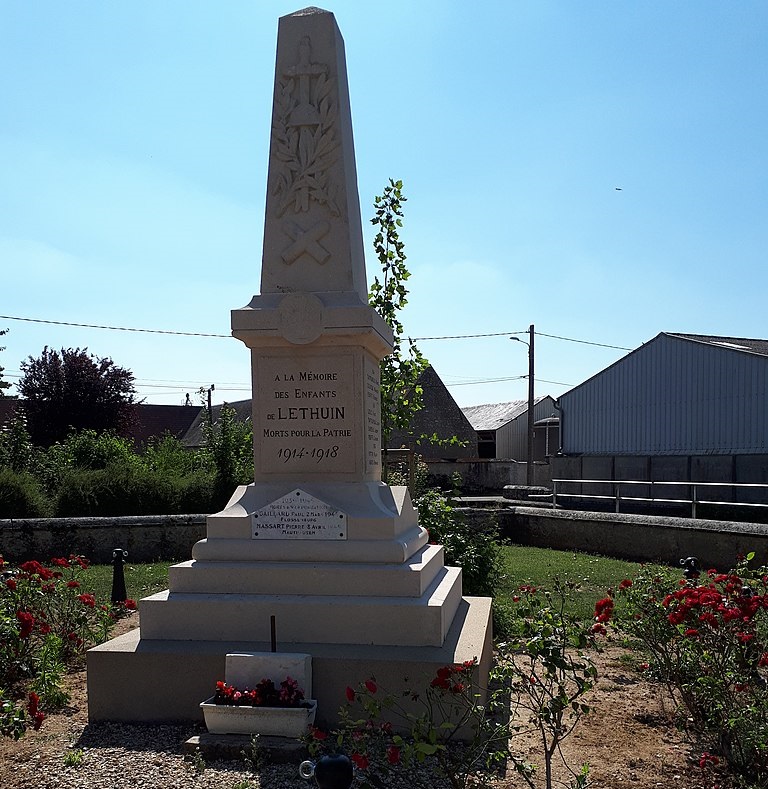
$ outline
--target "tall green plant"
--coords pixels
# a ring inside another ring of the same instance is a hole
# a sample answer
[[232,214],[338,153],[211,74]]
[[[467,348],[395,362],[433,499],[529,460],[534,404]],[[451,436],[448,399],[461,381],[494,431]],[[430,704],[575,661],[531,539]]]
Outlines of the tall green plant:
[[238,485],[245,484],[253,480],[253,434],[251,421],[243,422],[237,420],[235,410],[225,403],[220,410],[218,417],[213,423],[204,425],[205,449],[215,469],[216,478],[215,487],[217,501],[223,505]]
[[414,343],[404,336],[404,329],[399,317],[400,311],[406,306],[408,292],[405,283],[411,277],[405,262],[404,243],[400,241],[398,229],[402,227],[403,210],[402,205],[406,200],[402,192],[402,181],[391,180],[381,196],[376,196],[374,203],[375,214],[371,221],[378,229],[374,239],[374,249],[381,267],[381,279],[377,276],[370,287],[369,302],[393,330],[393,352],[380,363],[382,444],[384,451],[384,475],[386,479],[386,449],[393,431],[409,429],[414,414],[422,408],[422,389],[418,382],[419,376],[429,364]]

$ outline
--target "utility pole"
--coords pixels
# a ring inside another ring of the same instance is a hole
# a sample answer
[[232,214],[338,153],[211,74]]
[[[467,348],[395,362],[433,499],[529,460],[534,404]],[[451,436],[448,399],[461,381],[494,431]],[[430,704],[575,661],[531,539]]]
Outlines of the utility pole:
[[529,327],[529,338],[528,347],[529,359],[528,382],[528,401],[527,424],[527,473],[526,478],[528,487],[534,484],[533,448],[534,426],[534,327],[532,323]]

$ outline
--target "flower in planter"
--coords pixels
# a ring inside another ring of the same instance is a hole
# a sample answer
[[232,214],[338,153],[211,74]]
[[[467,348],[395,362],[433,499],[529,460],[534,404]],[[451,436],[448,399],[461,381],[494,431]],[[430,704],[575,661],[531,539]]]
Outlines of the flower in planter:
[[298,686],[298,681],[289,676],[280,683],[279,689],[270,678],[263,679],[252,689],[246,688],[240,689],[221,680],[217,681],[213,702],[218,705],[239,706],[270,707],[287,707],[294,708],[311,706],[305,699],[303,690]]

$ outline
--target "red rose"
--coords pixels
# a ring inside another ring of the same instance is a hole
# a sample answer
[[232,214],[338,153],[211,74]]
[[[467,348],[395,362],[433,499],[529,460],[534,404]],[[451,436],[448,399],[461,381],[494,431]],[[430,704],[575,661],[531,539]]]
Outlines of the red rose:
[[19,636],[23,639],[29,637],[35,624],[35,618],[29,612],[23,611],[18,611],[16,616],[20,624]]
[[67,582],[67,588],[70,588],[75,589],[80,587],[80,585],[78,581],[72,580]]
[[362,754],[357,753],[353,753],[350,758],[355,764],[359,769],[363,770],[367,769],[369,765],[369,761],[368,757]]
[[365,686],[370,693],[375,694],[377,691],[377,686],[373,679],[369,679],[365,681]]
[[395,764],[399,763],[400,759],[400,749],[396,746],[392,745],[387,749],[386,754],[387,759],[390,764]]
[[11,591],[15,591],[17,588],[17,583],[15,579],[11,578],[10,578],[6,580],[6,584],[7,588]]
[[351,687],[347,686],[345,691],[347,700],[350,702],[354,702],[355,698],[355,692]]
[[136,601],[132,599],[126,599],[123,604],[125,608],[131,610],[135,610],[137,606]]

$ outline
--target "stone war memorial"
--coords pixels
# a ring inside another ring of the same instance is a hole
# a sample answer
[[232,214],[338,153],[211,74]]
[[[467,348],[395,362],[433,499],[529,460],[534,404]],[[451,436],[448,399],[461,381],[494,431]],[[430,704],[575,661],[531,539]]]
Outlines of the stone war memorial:
[[200,705],[225,673],[226,655],[254,654],[262,661],[276,648],[275,661],[308,660],[308,680],[317,703],[316,725],[333,726],[346,689],[372,676],[391,692],[427,684],[441,665],[477,659],[478,682],[484,686],[491,660],[491,599],[462,597],[461,569],[445,566],[442,546],[430,544],[405,487],[389,487],[381,481],[379,362],[391,351],[392,331],[369,304],[343,39],[332,13],[309,7],[279,20],[260,293],[247,306],[232,311],[232,334],[250,349],[253,391],[254,481],[235,490],[225,510],[207,517],[207,536],[192,547],[192,559],[169,568],[169,589],[139,601],[140,628],[90,650],[87,658],[89,719],[138,722],[202,720]]

